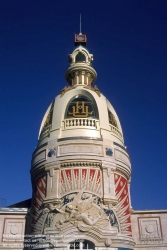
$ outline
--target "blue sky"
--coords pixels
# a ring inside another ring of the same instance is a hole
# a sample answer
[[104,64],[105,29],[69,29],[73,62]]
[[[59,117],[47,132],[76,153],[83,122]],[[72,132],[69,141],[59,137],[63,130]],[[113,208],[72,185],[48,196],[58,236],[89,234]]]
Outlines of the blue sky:
[[27,0],[1,1],[0,8],[0,98],[1,102],[0,107],[1,120],[0,125],[0,136],[1,140],[0,147],[0,198],[6,199],[6,206],[27,199],[31,197],[31,183],[30,174],[31,156],[37,144],[38,131],[45,111],[53,99],[66,84],[64,74],[68,64],[67,56],[74,49],[74,33],[79,33],[79,14],[82,13],[82,32],[87,34],[89,51],[94,54],[94,61],[93,65],[97,72],[98,76],[96,83],[101,91],[110,101],[114,107],[121,121],[126,145],[131,158],[132,168],[131,195],[133,209],[163,209],[167,208],[166,194],[167,184],[166,178],[167,174],[167,138],[166,134],[167,122],[166,112],[167,108],[167,34],[166,30],[167,24],[167,1],[158,0],[123,0],[83,1]]

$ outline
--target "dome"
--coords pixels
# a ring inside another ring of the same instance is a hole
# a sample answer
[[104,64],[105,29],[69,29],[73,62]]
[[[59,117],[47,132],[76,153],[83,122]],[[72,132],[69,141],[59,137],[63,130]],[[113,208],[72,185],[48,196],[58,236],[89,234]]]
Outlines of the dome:
[[113,107],[106,97],[101,93],[97,87],[78,86],[74,88],[67,87],[63,90],[61,92],[50,105],[47,110],[45,114],[40,127],[39,136],[39,144],[44,143],[47,141],[58,138],[80,137],[101,138],[109,138],[114,140],[119,143],[123,144],[123,135],[121,125],[118,117]]

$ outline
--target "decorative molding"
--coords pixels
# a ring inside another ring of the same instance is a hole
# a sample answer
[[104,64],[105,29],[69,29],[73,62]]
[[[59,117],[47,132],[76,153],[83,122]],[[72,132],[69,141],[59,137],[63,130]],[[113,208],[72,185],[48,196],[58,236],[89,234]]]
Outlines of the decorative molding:
[[17,218],[5,218],[4,228],[3,235],[3,241],[12,242],[10,241],[19,242],[24,240],[25,221],[25,219],[19,218],[15,217]]
[[76,88],[78,86],[65,86],[60,92],[60,98],[64,96],[66,92],[67,92],[71,90]]
[[58,142],[62,141],[73,140],[90,140],[99,141],[103,141],[103,138],[92,137],[82,136],[77,136],[75,137],[70,137],[58,138],[57,140]]
[[113,142],[113,144],[119,147],[125,151],[127,154],[127,151],[125,147],[116,142]]
[[36,165],[38,163],[46,160],[46,149],[43,150],[39,152],[35,155],[34,156],[32,162],[33,165]]
[[93,87],[89,85],[84,87],[85,88],[95,92],[100,98],[101,94],[101,93],[97,85],[96,85]]
[[117,164],[116,167],[116,172],[120,174],[126,178],[128,180],[129,180],[131,172],[131,168],[129,167],[127,167],[120,165]]
[[57,162],[49,162],[45,164],[45,169],[46,171],[52,169],[50,168],[54,168],[56,171],[56,169],[60,169],[60,165],[59,161],[55,161]]
[[79,162],[65,162],[60,164],[60,167],[77,167],[81,166],[81,167],[85,166],[86,168],[86,166],[95,167],[101,167],[101,163],[99,162],[89,162],[83,161],[81,162],[77,161]]
[[0,219],[0,240],[2,237],[4,225],[4,220],[2,216]]
[[38,150],[42,148],[47,146],[48,144],[48,142],[45,143],[41,145],[36,148],[35,149],[33,153],[33,157],[37,152]]
[[100,169],[98,168],[89,168],[83,167],[85,168],[64,169],[60,170],[60,196],[62,196],[73,191],[74,193],[74,191],[83,189],[83,190],[94,193],[101,197],[102,195],[102,174]]
[[105,169],[106,167],[106,169],[110,168],[112,170],[116,170],[117,164],[110,162],[106,161],[102,161],[102,168]]
[[130,161],[128,155],[127,155],[123,152],[117,149],[113,150],[115,151],[115,159],[126,164],[128,166],[130,166]]
[[145,240],[150,238],[151,239],[158,240],[162,239],[163,236],[162,233],[161,221],[159,216],[155,217],[149,216],[151,217],[138,217],[138,228],[139,232],[140,240]]

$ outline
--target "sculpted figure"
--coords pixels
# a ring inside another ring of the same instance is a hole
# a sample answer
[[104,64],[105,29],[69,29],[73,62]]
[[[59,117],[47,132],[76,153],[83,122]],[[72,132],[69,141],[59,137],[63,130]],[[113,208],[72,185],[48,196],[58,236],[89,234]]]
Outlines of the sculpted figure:
[[[64,222],[68,222],[69,220],[69,222],[75,220],[82,221],[86,224],[91,226],[95,225],[97,221],[98,221],[101,216],[100,215],[95,219],[91,217],[90,216],[89,214],[81,212],[78,208],[73,207],[71,204],[67,204],[65,210],[67,212],[70,214],[69,217],[65,220],[64,221]],[[61,213],[63,212],[59,210]]]
[[[95,202],[96,197],[92,197],[92,196],[87,199],[83,200],[81,199],[83,192],[84,191],[80,191],[74,198],[74,200],[66,205],[61,209],[58,208],[52,205],[51,204],[50,209],[54,210],[62,214],[61,220],[59,220],[59,223],[63,225],[65,223],[69,222],[76,225],[81,231],[86,231],[93,227],[94,225],[98,224],[102,226],[103,225],[107,225],[109,220],[107,219],[105,215],[102,216],[100,207],[97,206]],[[57,221],[56,224],[57,226]]]
[[74,198],[72,202],[70,202],[62,207],[51,204],[48,204],[48,208],[44,208],[46,213],[51,213],[49,212],[55,213],[53,224],[57,229],[61,230],[61,228],[65,226],[66,223],[70,223],[77,227],[80,231],[86,231],[90,230],[94,226],[102,228],[110,228],[110,223],[109,218],[103,210],[97,204],[97,200],[96,202],[97,197],[93,197],[91,196],[88,198],[83,200],[84,195],[83,194],[83,190],[81,190],[78,194],[74,196]]

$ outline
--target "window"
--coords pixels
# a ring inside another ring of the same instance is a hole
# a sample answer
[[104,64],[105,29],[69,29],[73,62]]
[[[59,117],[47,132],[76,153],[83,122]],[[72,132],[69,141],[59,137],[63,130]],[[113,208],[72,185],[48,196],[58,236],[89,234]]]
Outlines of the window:
[[109,109],[108,108],[108,113],[109,123],[117,128],[118,128],[117,122],[115,118],[115,117]]
[[77,95],[73,98],[72,98],[67,106],[65,117],[66,118],[94,118],[98,119],[98,113],[96,104],[90,100],[87,96],[81,95]]
[[83,53],[79,52],[76,56],[75,60],[76,64],[78,62],[86,62],[86,57]]

